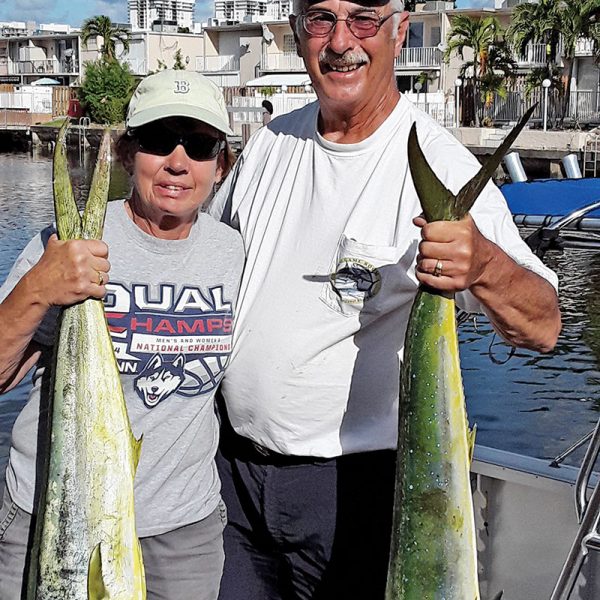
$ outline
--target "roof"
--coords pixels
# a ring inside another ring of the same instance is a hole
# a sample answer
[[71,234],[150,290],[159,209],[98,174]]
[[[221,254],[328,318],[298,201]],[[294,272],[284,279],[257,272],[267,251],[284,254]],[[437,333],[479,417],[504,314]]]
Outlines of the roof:
[[247,81],[245,85],[248,87],[256,87],[279,86],[283,85],[292,86],[301,86],[311,84],[311,81],[307,73],[283,73],[281,74],[269,74]]

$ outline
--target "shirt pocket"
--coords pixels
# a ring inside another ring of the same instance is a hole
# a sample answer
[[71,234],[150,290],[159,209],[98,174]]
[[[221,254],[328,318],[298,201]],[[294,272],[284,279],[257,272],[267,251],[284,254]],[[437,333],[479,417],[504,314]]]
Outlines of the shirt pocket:
[[389,287],[386,280],[393,276],[393,272],[397,270],[400,257],[400,250],[393,246],[384,246],[365,244],[346,236],[342,234],[335,253],[330,265],[328,281],[324,284],[319,298],[331,309],[347,317],[355,316],[361,313],[378,312],[385,303],[385,297],[389,292]]

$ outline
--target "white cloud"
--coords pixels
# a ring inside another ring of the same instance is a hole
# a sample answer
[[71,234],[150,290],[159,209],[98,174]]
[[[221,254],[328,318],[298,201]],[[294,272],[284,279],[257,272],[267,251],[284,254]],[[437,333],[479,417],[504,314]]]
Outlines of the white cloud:
[[94,12],[88,16],[104,15],[108,16],[113,22],[123,23],[127,22],[128,15],[127,12],[127,2],[124,0],[96,0],[94,7]]

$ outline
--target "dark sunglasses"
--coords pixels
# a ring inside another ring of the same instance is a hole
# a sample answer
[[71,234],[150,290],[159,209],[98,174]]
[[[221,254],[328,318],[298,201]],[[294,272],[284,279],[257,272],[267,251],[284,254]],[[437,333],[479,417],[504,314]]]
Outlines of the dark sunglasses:
[[213,160],[225,147],[225,141],[206,134],[196,133],[182,134],[169,128],[153,125],[149,125],[129,130],[129,135],[136,139],[141,151],[158,156],[166,156],[172,153],[178,145],[182,145],[190,159],[197,161]]

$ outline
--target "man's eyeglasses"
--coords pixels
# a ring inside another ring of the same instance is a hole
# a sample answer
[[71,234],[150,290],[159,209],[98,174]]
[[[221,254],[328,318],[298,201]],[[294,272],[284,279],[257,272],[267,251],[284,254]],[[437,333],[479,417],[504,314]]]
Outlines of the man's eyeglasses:
[[196,161],[203,161],[213,159],[225,148],[225,141],[206,134],[198,133],[181,134],[167,127],[151,124],[132,129],[128,134],[137,140],[141,151],[158,156],[168,156],[179,145],[183,146],[189,158]]
[[339,21],[345,21],[347,26],[351,32],[356,38],[361,39],[372,37],[376,35],[383,24],[391,17],[401,11],[395,11],[385,17],[381,17],[367,13],[360,13],[351,15],[344,19],[338,18],[336,14],[332,12],[323,10],[313,10],[300,15],[304,30],[310,35],[316,37],[324,37],[330,35]]

